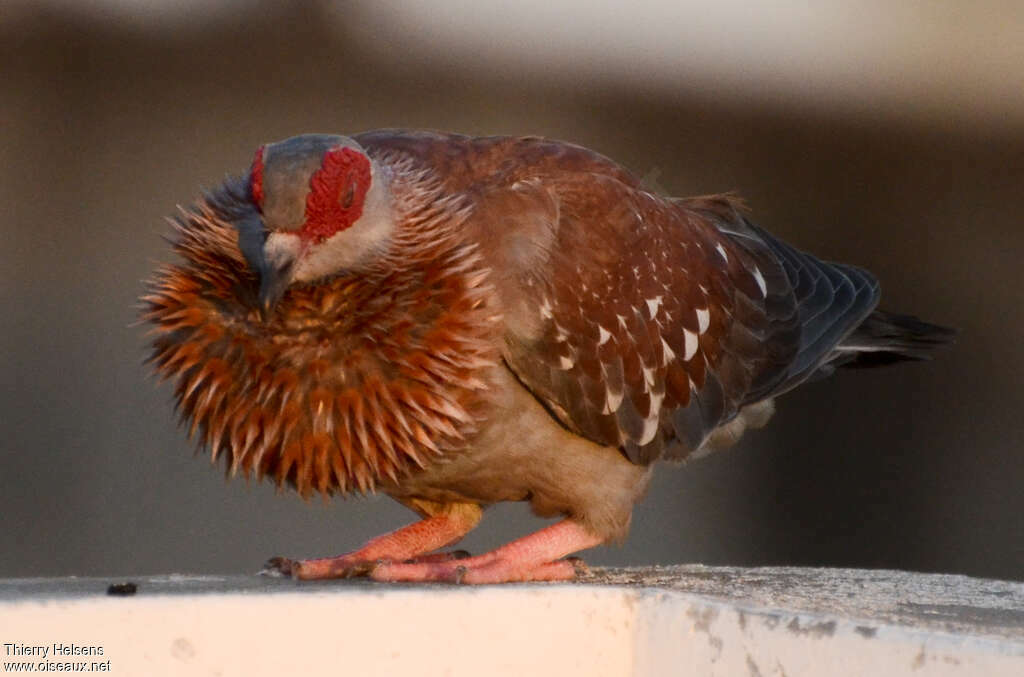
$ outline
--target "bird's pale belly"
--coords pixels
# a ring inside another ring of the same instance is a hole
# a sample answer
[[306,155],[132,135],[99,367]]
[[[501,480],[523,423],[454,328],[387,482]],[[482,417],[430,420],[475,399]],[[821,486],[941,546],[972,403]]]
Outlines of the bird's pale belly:
[[444,459],[439,459],[397,486],[382,486],[383,491],[402,501],[415,498],[443,503],[453,501],[486,504],[508,501],[529,500],[535,513],[542,517],[573,516],[599,534],[615,539],[625,537],[632,507],[645,491],[650,477],[650,467],[632,464],[618,449],[601,446],[573,434],[560,426],[508,371],[501,369],[495,388],[493,419],[473,441],[470,448]]

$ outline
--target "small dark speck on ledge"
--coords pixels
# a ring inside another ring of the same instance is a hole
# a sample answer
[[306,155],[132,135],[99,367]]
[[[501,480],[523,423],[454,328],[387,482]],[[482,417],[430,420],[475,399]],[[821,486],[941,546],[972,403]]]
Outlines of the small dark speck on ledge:
[[107,595],[114,596],[129,596],[134,595],[137,591],[137,586],[134,582],[112,583],[107,588]]

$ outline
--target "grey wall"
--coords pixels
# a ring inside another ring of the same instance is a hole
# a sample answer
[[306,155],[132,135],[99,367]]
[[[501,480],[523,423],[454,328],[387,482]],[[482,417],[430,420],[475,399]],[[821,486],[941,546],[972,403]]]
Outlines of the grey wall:
[[[759,222],[804,249],[871,268],[882,280],[886,306],[962,328],[960,344],[933,363],[854,373],[804,387],[782,399],[774,423],[729,452],[680,468],[660,467],[651,494],[635,513],[633,534],[625,547],[594,550],[588,561],[607,564],[687,562],[872,566],[1024,579],[1024,418],[1020,394],[1024,363],[1020,260],[1024,249],[1024,128],[1004,124],[996,131],[935,120],[921,125],[899,115],[870,117],[724,104],[714,90],[660,98],[639,85],[558,87],[474,69],[405,62],[393,51],[384,63],[353,48],[344,31],[324,29],[321,14],[301,10],[268,18],[246,18],[234,27],[184,27],[172,33],[137,32],[99,22],[35,15],[0,28],[0,576],[253,571],[270,555],[324,555],[339,552],[412,517],[385,498],[305,502],[266,485],[232,481],[193,453],[173,421],[169,387],[156,388],[141,364],[145,342],[132,308],[155,261],[167,260],[163,217],[230,172],[244,171],[256,145],[305,131],[352,132],[383,126],[429,127],[473,133],[543,134],[596,148],[677,195],[736,189],[747,197]],[[466,542],[473,551],[493,546],[540,524],[521,506],[499,506]]]

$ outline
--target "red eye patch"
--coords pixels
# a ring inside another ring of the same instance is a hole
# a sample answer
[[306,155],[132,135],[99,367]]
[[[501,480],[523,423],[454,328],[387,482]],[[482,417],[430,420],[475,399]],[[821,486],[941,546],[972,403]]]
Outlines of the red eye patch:
[[299,234],[303,239],[319,243],[341,230],[348,228],[362,215],[365,197],[371,182],[369,159],[362,153],[350,148],[335,148],[325,154],[320,168],[313,175],[310,181],[311,190],[307,197],[305,212],[305,223]]
[[250,191],[252,199],[258,207],[262,210],[264,197],[263,192],[264,157],[264,150],[265,146],[260,146],[257,150],[252,163],[250,173]]

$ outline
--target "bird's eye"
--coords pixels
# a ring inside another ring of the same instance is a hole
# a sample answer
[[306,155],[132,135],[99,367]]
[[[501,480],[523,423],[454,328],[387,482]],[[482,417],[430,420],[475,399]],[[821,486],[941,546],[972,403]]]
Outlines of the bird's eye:
[[343,209],[349,209],[352,205],[355,194],[355,181],[350,181],[348,185],[341,203]]

